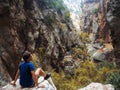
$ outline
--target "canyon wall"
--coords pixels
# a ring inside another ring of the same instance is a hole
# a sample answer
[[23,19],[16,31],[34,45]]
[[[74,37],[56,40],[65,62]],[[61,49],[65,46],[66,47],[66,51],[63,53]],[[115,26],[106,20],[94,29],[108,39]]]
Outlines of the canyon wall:
[[[0,76],[6,80],[11,77],[13,78],[21,60],[22,54],[25,50],[29,50],[33,53],[43,54],[41,68],[43,65],[45,70],[45,65],[47,66],[48,65],[54,68],[59,68],[59,63],[65,53],[66,52],[70,50],[70,48],[80,44],[80,41],[77,34],[75,29],[69,17],[69,11],[63,6],[63,2],[60,0],[53,2],[54,0],[51,1],[47,0],[1,0],[0,3],[0,72]],[[7,76],[3,75],[6,73]]]

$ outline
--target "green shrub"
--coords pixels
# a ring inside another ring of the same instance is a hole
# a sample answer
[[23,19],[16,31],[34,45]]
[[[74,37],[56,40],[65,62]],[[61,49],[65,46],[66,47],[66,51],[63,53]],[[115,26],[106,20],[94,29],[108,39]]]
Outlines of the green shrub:
[[37,61],[37,57],[35,53],[33,53],[32,56],[32,62],[33,62],[35,67],[38,67]]
[[47,25],[51,25],[51,23],[54,23],[54,19],[52,15],[49,14],[45,16],[44,19],[44,20]]
[[116,90],[120,90],[120,73],[119,68],[112,66],[111,67],[111,63],[107,62],[108,63],[104,62],[103,62],[99,64],[93,63],[95,62],[90,61],[86,60],[88,61],[82,62],[80,63],[80,67],[75,69],[74,74],[74,76],[71,76],[63,72],[59,73],[55,73],[55,72],[52,73],[53,79],[54,82],[58,90],[78,90],[80,88],[84,87],[92,82],[97,82],[105,84],[110,84],[114,85],[115,89]]
[[56,9],[59,10],[57,9],[64,10],[65,10],[64,3],[63,5],[63,0],[53,0],[53,2],[52,2]]
[[80,38],[83,43],[87,43],[89,41],[88,37],[89,39],[89,34],[85,32],[81,32],[79,36],[80,36]]
[[69,21],[70,19],[70,13],[71,12],[68,11],[64,12],[64,16],[65,20]]
[[97,8],[93,10],[93,13],[96,13],[94,14],[98,13],[98,9]]
[[114,85],[115,89],[116,90],[120,90],[120,71],[118,72],[113,72],[115,73],[111,72],[106,74],[106,79],[105,83],[108,83]]
[[39,48],[39,58],[41,62],[43,61],[44,53],[43,52],[43,48]]
[[64,5],[63,0],[40,0],[40,3],[45,6],[48,6],[50,8],[54,8],[58,10],[58,9],[65,10],[65,9]]
[[87,50],[82,48],[85,48],[85,46],[77,48],[72,48],[72,52],[73,56],[72,54],[73,58],[78,58],[84,61],[84,60],[88,60],[90,58],[88,52],[87,54]]

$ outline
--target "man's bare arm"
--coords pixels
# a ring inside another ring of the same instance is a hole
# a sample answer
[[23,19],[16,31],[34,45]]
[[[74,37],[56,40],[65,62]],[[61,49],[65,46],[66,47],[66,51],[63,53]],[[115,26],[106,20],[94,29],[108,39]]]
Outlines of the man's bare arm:
[[20,70],[18,68],[16,75],[15,74],[15,78],[11,83],[12,85],[16,85],[15,84],[19,76]]
[[31,71],[32,77],[34,81],[36,86],[38,86],[38,80],[36,76],[34,71]]

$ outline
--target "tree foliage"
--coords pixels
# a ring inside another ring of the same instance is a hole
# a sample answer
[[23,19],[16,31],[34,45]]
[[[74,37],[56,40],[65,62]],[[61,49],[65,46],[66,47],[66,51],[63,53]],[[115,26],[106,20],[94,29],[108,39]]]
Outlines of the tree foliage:
[[[119,86],[120,78],[120,72],[119,68],[115,67],[113,63],[104,62],[97,64],[91,61],[86,60],[88,61],[82,62],[80,63],[80,67],[75,69],[74,74],[74,76],[70,76],[70,75],[63,72],[59,73],[53,72],[52,75],[54,82],[58,90],[78,90],[80,88],[84,87],[92,82],[97,82],[105,84],[110,84],[114,85],[114,86],[116,90],[120,90],[120,84]],[[107,67],[110,66],[111,66],[112,64],[112,67]]]

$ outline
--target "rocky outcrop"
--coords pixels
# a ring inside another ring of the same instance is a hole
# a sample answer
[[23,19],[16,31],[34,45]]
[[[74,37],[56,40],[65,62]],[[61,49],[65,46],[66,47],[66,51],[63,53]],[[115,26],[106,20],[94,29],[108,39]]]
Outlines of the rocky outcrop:
[[107,15],[107,20],[109,23],[111,29],[111,33],[112,41],[114,48],[115,57],[118,63],[119,61],[120,63],[120,38],[119,40],[120,34],[120,1],[118,0],[108,0],[108,7],[107,12],[108,10]]
[[[120,29],[119,31],[120,27],[119,25],[120,21],[120,18],[119,20],[120,15],[120,11],[119,13],[120,7],[120,1],[112,0],[100,0],[99,3],[99,8],[95,10],[97,10],[96,16],[93,16],[92,20],[93,19],[92,23],[93,21],[93,26],[92,33],[90,35],[90,39],[93,44],[93,42],[95,43],[100,40],[102,40],[104,44],[107,43],[111,42],[111,45],[113,45],[113,49],[114,48],[111,53],[112,54],[108,53],[110,54],[106,56],[108,57],[112,57],[110,58],[108,58],[106,59],[110,61],[113,60],[111,61],[115,60],[116,57],[116,61],[119,62],[119,49],[120,51],[119,47],[120,43],[119,44],[120,40],[119,42]],[[97,31],[98,32],[93,32],[93,31]]]
[[82,16],[83,18],[84,26],[82,27],[84,32],[88,33],[89,35],[89,40],[88,44],[85,45],[87,45],[88,53],[90,54],[91,58],[91,59],[99,61],[105,61],[105,60],[109,61],[113,61],[114,59],[114,50],[111,37],[111,29],[108,22],[107,21],[107,17],[106,17],[108,5],[108,0],[107,1],[103,0],[92,0],[88,1],[86,0],[86,2],[83,8],[83,16]]
[[[2,77],[4,81],[5,80],[9,81],[11,76],[13,76],[14,75],[17,68],[15,67],[18,67],[18,63],[21,56],[20,55],[21,51],[22,53],[24,49],[24,47],[22,43],[21,41],[20,43],[19,37],[17,33],[17,32],[16,28],[15,31],[12,27],[11,29],[10,23],[11,25],[10,20],[10,12],[9,8],[10,10],[10,5],[8,0],[1,0],[0,3],[0,73],[1,79]],[[17,48],[16,46],[17,44]]]
[[38,79],[39,86],[43,86],[45,87],[36,88],[38,87],[25,88],[21,88],[20,84],[19,83],[19,78],[17,81],[15,86],[9,84],[1,88],[0,89],[1,90],[1,89],[4,90],[47,90],[45,89],[50,90],[57,90],[51,78],[47,79],[49,80],[44,80],[43,82],[43,79],[45,78],[41,77]]
[[[8,77],[9,75],[13,78],[16,71],[18,67],[18,65],[21,59],[22,53],[26,50],[28,50],[34,53],[35,52],[39,54],[40,56],[42,52],[42,57],[41,61],[43,66],[46,66],[46,64],[52,67],[52,66],[56,65],[57,66],[53,68],[58,68],[59,70],[59,65],[60,59],[61,61],[63,57],[65,52],[70,50],[70,48],[75,46],[76,44],[80,45],[80,42],[75,29],[72,24],[70,19],[69,18],[69,13],[63,6],[62,2],[55,2],[51,1],[49,4],[49,0],[1,0],[0,3],[0,67],[1,71],[5,71]],[[0,76],[4,77],[4,72],[0,72]],[[56,62],[52,63],[52,61],[53,60]],[[46,67],[42,68],[46,70]],[[5,76],[7,79],[9,78]]]
[[71,76],[74,75],[75,63],[71,54],[67,54],[69,55],[65,55],[63,60],[62,63],[64,67],[65,68],[63,68],[65,72],[70,74]]
[[114,49],[111,43],[106,43],[102,45],[99,43],[95,43],[97,44],[88,44],[86,45],[88,50],[89,55],[90,53],[91,59],[92,59],[96,61],[100,61],[111,60],[113,59],[113,49]]
[[80,90],[115,90],[113,86],[110,84],[102,85],[104,84],[98,83],[93,83],[95,82],[91,83],[87,86],[83,88],[79,89]]

